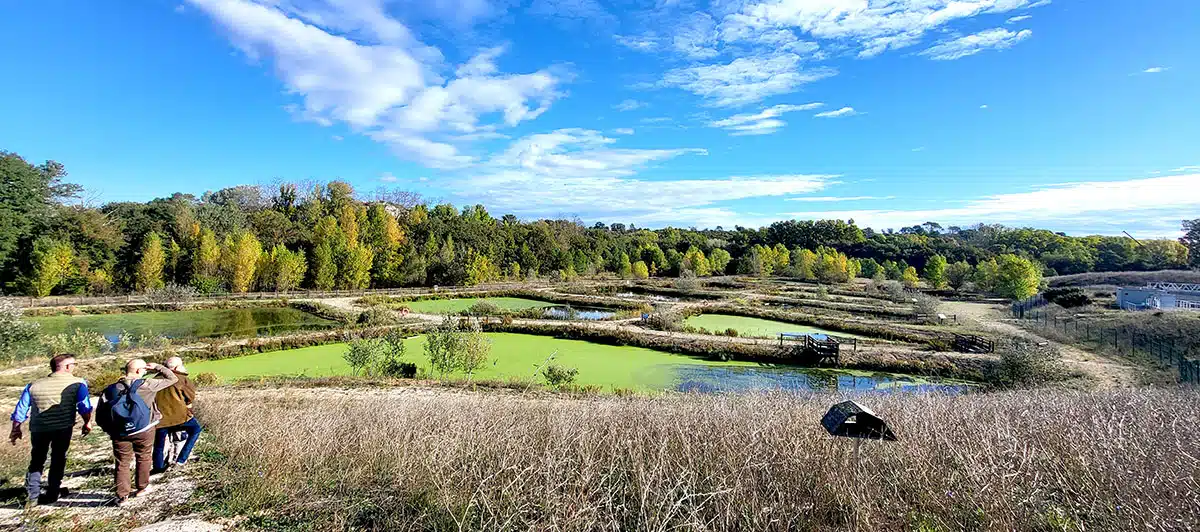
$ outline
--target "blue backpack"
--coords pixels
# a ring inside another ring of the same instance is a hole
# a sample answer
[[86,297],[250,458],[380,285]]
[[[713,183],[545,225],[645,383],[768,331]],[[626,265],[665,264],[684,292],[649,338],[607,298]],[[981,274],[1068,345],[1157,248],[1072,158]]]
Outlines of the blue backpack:
[[104,400],[98,414],[98,421],[103,429],[112,437],[124,437],[145,428],[150,424],[151,416],[151,410],[141,397],[136,391],[145,383],[144,379],[139,379],[127,386],[122,380],[107,387],[103,393]]

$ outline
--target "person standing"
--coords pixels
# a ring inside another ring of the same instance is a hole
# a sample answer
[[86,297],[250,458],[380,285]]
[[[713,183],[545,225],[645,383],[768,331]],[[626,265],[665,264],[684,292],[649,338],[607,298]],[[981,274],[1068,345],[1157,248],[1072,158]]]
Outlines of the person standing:
[[[97,407],[98,421],[111,438],[116,465],[115,477],[116,505],[122,505],[128,497],[142,494],[148,489],[154,443],[155,427],[160,423],[161,414],[155,403],[157,393],[175,384],[178,379],[171,370],[161,365],[152,363],[148,364],[143,359],[132,359],[126,365],[126,374],[115,383],[105,389]],[[131,489],[130,468],[131,462],[135,462],[136,472],[136,490]],[[145,375],[149,369],[158,372],[163,378],[146,380]]]
[[170,443],[172,433],[183,432],[187,434],[186,440],[174,463],[181,466],[186,464],[202,430],[201,424],[194,418],[193,407],[196,397],[196,386],[191,382],[181,357],[171,357],[165,362],[166,367],[172,371],[179,380],[174,385],[158,393],[156,397],[157,406],[163,416],[156,431],[153,455],[154,468],[151,473],[164,472],[167,465],[164,455],[164,447]]
[[[76,364],[75,356],[68,354],[58,354],[49,361],[52,372],[49,376],[35,380],[25,387],[11,417],[13,423],[9,441],[14,445],[22,436],[22,423],[28,420],[32,452],[25,483],[29,504],[52,504],[58,500],[77,411],[83,419],[82,435],[86,436],[91,430],[92,414],[93,410],[86,381],[73,375]],[[50,456],[50,471],[45,483],[46,493],[41,495],[42,477],[48,452]]]

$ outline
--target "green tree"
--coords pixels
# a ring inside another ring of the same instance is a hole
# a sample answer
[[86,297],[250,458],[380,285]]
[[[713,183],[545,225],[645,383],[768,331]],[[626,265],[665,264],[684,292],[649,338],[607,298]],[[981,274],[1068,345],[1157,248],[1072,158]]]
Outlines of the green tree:
[[909,266],[903,272],[900,280],[906,288],[917,288],[920,280],[915,267]]
[[876,260],[872,258],[868,258],[859,260],[861,277],[874,279],[881,270],[882,268]]
[[214,233],[211,229],[203,228],[199,233],[193,260],[193,278],[211,278],[216,277],[220,266],[221,258],[221,250]]
[[631,274],[634,279],[647,279],[649,276],[649,270],[645,262],[640,260],[631,264]]
[[311,270],[312,282],[312,287],[318,290],[332,290],[335,285],[337,277],[337,266],[335,262],[332,247],[328,242],[323,242],[315,247],[312,252],[312,265]]
[[625,253],[620,253],[618,261],[618,275],[622,278],[629,278],[633,275],[632,266],[629,256]]
[[710,274],[711,270],[707,259],[704,254],[699,248],[691,247],[684,255],[681,267],[685,270],[689,270],[693,272],[698,276],[706,276]]
[[946,269],[946,278],[948,285],[956,291],[962,289],[971,278],[974,272],[972,266],[965,261],[960,261],[949,265]]
[[492,262],[486,254],[471,251],[469,254],[469,262],[467,268],[467,275],[465,283],[468,286],[472,286],[497,281],[500,277],[500,271],[498,266]]
[[223,254],[223,261],[226,274],[226,280],[232,293],[245,293],[251,288],[256,277],[256,273],[262,251],[261,244],[253,234],[247,231],[239,232],[235,239],[228,241],[228,245]]
[[303,280],[306,270],[306,261],[302,252],[289,250],[281,244],[276,244],[270,251],[263,254],[265,258],[261,273],[264,288],[279,292],[287,292],[298,287]]
[[50,295],[53,289],[57,287],[67,279],[75,271],[75,253],[69,243],[42,238],[35,242],[34,249],[31,259],[32,263],[32,271],[27,282],[30,294],[40,298]]
[[375,253],[371,273],[372,280],[376,286],[396,286],[402,282],[399,274],[401,270],[401,256],[399,251],[404,242],[404,234],[397,220],[382,203],[375,203],[367,210],[365,233],[364,237],[366,245]]
[[370,269],[373,264],[373,252],[366,247],[352,240],[340,255],[337,271],[337,288],[345,290],[364,289],[370,286]]
[[817,257],[815,253],[809,250],[801,248],[796,248],[791,252],[790,265],[792,271],[792,275],[798,278],[806,280],[812,280],[816,278],[815,270],[817,265]]
[[1000,255],[997,261],[998,266],[994,292],[998,295],[1016,300],[1024,299],[1032,296],[1037,293],[1042,277],[1041,268],[1030,260],[1026,258],[1011,254]]
[[[54,215],[57,200],[75,196],[82,189],[77,185],[64,183],[62,179],[67,175],[62,164],[52,161],[34,167],[17,154],[0,150],[0,283],[8,283],[16,280],[19,270],[25,266],[22,254],[22,244],[34,238],[36,229],[47,226]],[[24,253],[29,253],[30,249],[25,247]]]
[[1190,263],[1193,268],[1200,268],[1200,218],[1196,219],[1182,221],[1182,228],[1185,234],[1180,238],[1180,242],[1188,248],[1189,252]]
[[999,276],[999,266],[996,259],[992,258],[978,263],[974,278],[977,287],[984,292],[995,292]]
[[144,292],[164,287],[163,275],[166,258],[161,239],[157,232],[151,232],[143,240],[140,256],[135,272],[135,289],[140,292]]
[[724,249],[720,248],[715,248],[709,253],[708,260],[712,275],[725,275],[727,271],[728,266],[732,259],[730,253]]
[[944,256],[938,255],[933,255],[927,260],[924,272],[924,277],[931,286],[936,289],[941,289],[947,287],[947,262]]

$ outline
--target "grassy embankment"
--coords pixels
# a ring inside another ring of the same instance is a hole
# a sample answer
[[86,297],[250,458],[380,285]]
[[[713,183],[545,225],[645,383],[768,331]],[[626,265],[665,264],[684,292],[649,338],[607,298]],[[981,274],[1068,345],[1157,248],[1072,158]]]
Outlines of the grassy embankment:
[[539,400],[483,395],[346,396],[210,396],[200,411],[219,456],[204,487],[210,498],[192,506],[219,515],[251,515],[249,524],[326,529],[521,530],[1038,530],[1184,530],[1200,526],[1200,394],[1193,390],[1143,389],[1092,393],[1044,391],[964,395],[872,396],[862,399],[891,424],[901,441],[865,444],[858,472],[850,461],[852,442],[828,436],[818,423],[826,408],[840,397],[828,395],[674,396],[650,399]]

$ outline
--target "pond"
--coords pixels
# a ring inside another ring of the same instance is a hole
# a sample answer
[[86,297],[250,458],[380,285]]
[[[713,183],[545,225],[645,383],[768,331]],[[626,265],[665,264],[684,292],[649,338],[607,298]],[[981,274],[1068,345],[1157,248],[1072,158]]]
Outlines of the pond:
[[[963,385],[949,382],[937,383],[903,375],[849,371],[835,371],[733,361],[715,361],[630,346],[616,346],[542,336],[508,333],[486,333],[492,347],[488,360],[475,375],[476,379],[533,379],[544,382],[538,371],[548,362],[578,369],[577,384],[600,386],[602,390],[629,389],[652,391],[736,392],[774,389],[797,390],[855,389],[904,390],[908,389],[962,391]],[[193,375],[205,372],[215,373],[225,381],[266,376],[304,376],[313,377],[351,374],[350,368],[342,357],[347,344],[332,344],[291,350],[266,353],[215,361],[204,361],[187,364]],[[430,369],[424,350],[424,337],[416,336],[407,340],[405,361],[415,363],[426,372]]]
[[738,331],[740,337],[763,337],[776,338],[780,333],[825,334],[846,338],[861,338],[854,335],[841,332],[826,330],[815,326],[794,324],[778,321],[749,317],[719,314],[703,314],[686,318],[685,324],[692,327],[703,328],[715,333],[720,333],[730,328]]
[[485,299],[469,298],[436,299],[409,301],[401,304],[408,307],[413,312],[435,314],[452,314],[459,313],[468,309],[475,304],[481,301],[487,301],[504,310],[517,311],[533,308],[544,308],[556,306],[556,304],[529,299],[512,297],[493,297]]
[[546,307],[544,315],[546,318],[563,320],[578,320],[593,321],[609,319],[616,315],[616,312],[610,309],[597,307],[576,307],[565,305]]
[[63,315],[30,319],[40,324],[42,334],[70,333],[77,329],[99,333],[116,344],[122,332],[135,337],[143,335],[159,335],[171,338],[251,337],[307,330],[319,330],[334,327],[336,323],[299,310],[287,307],[266,307],[262,308],[218,309],[183,311],[140,312],[96,315]]

